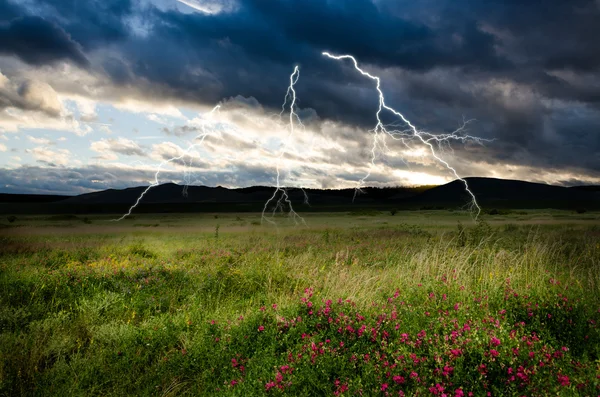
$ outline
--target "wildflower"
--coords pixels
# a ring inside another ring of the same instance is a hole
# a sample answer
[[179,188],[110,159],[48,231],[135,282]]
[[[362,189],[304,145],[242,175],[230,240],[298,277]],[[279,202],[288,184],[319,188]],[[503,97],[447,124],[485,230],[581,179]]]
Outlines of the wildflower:
[[500,339],[496,338],[497,337],[492,337],[491,340],[491,344],[494,346],[499,346],[501,343]]
[[486,366],[485,364],[481,364],[478,368],[479,372],[483,375],[485,375],[487,372]]
[[230,386],[235,386],[238,382],[234,379],[235,380],[231,380],[230,384],[232,385]]
[[387,390],[388,386],[388,385],[389,384],[385,383],[381,385],[381,391],[383,391]]
[[493,349],[490,350],[490,355],[493,357],[497,357],[499,356],[499,352],[497,350]]
[[265,330],[263,329],[265,329],[263,325],[262,325],[258,327],[258,331],[261,332]]
[[456,358],[457,357],[458,357],[462,354],[462,350],[460,349],[452,349],[450,352],[452,356]]
[[455,397],[463,397],[464,395],[464,391],[463,393],[462,389],[456,389],[455,392]]
[[272,381],[265,384],[265,390],[268,391],[272,388],[275,387],[275,382]]
[[399,384],[403,384],[405,382],[405,378],[399,375],[396,375],[392,378],[395,383]]
[[559,374],[558,376],[558,380],[561,386],[568,386],[570,385],[570,381],[568,376]]

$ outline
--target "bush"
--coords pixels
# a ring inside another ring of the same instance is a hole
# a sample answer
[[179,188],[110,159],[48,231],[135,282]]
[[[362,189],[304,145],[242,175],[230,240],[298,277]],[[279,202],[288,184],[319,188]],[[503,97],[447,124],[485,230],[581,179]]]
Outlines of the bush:
[[583,214],[587,212],[588,211],[584,208],[578,208],[577,210],[576,208],[576,213],[581,214]]
[[390,213],[393,217],[398,211],[398,210],[394,208],[395,209],[390,210]]
[[9,223],[13,223],[17,220],[16,216],[12,215],[11,215],[7,217],[7,219]]

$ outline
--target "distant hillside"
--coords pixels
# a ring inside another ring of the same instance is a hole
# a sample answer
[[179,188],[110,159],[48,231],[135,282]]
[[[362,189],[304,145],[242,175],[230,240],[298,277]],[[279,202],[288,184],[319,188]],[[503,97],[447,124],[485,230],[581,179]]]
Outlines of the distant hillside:
[[[490,178],[478,178],[466,178],[470,189],[476,197],[479,204],[485,207],[516,208],[562,208],[591,207],[598,208],[600,204],[600,191],[592,189],[579,189],[515,180],[510,180]],[[470,197],[465,190],[465,186],[462,181],[456,180],[447,184],[432,188],[417,196],[411,198],[408,200],[423,205],[434,205],[447,207],[463,205],[469,201]]]
[[[352,211],[368,208],[384,210],[396,209],[454,209],[462,207],[471,200],[462,181],[457,180],[441,186],[382,188],[366,187],[355,197],[355,189],[288,189],[288,195],[297,211]],[[221,187],[191,186],[187,187],[171,183],[166,183],[150,189],[141,200],[136,212],[154,213],[171,212],[254,212],[262,210],[266,201],[274,195],[274,188],[262,186],[232,189]],[[600,209],[600,189],[596,186],[591,186],[572,188],[520,181],[489,178],[467,178],[470,189],[476,195],[478,203],[485,208],[525,208]],[[147,186],[118,189],[110,189],[71,197],[57,196],[40,196],[24,195],[2,194],[9,197],[0,202],[0,213],[46,213],[69,214],[98,213],[122,213],[132,206]],[[304,203],[305,193],[309,199],[309,204]]]
[[574,186],[569,189],[571,189],[588,191],[595,192],[600,192],[600,185],[584,185],[580,186]]
[[47,195],[25,194],[16,194],[0,193],[0,203],[45,203],[61,201],[71,197],[72,196],[52,195]]

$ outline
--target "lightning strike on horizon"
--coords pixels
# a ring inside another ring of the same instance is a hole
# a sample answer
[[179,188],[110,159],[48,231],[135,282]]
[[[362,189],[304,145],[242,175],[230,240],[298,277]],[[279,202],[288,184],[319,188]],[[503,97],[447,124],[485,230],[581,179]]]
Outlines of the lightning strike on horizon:
[[[287,89],[279,116],[280,118],[285,112],[288,99],[290,99],[289,114],[289,132],[281,147],[276,163],[276,188],[272,196],[266,201],[262,212],[261,219],[275,225],[275,223],[272,219],[278,210],[283,211],[285,203],[289,208],[289,215],[297,225],[299,219],[306,226],[305,220],[294,210],[286,188],[281,186],[280,164],[283,157],[285,155],[288,144],[294,133],[294,119],[300,127],[304,129],[304,125],[295,110],[296,102],[296,92],[294,87],[298,80],[300,72],[296,65],[290,77],[290,83]],[[269,204],[276,200],[273,210],[270,217],[265,217]],[[308,197],[305,191],[301,188],[304,194],[305,203],[308,204]],[[278,193],[281,195],[276,201]]]
[[[213,133],[215,131],[206,131],[206,123],[203,123],[202,128],[202,132],[195,137],[194,141],[199,141],[196,143],[192,144],[179,156],[173,157],[160,163],[157,167],[153,183],[148,186],[140,195],[135,202],[129,209],[127,213],[116,219],[112,219],[111,221],[120,221],[131,215],[132,211],[137,207],[144,196],[154,187],[158,186],[160,183],[158,179],[160,173],[165,165],[181,159],[188,155],[191,150],[203,144],[205,138]],[[217,105],[208,113],[209,119],[217,111],[220,109],[221,105]],[[183,192],[184,196],[187,196],[187,185],[185,185]],[[190,163],[191,165],[191,158]]]
[[[358,181],[354,197],[361,191],[361,187],[369,176],[377,158],[377,149],[382,147],[387,150],[387,145],[384,139],[388,136],[393,139],[399,141],[408,148],[412,149],[408,142],[414,137],[418,138],[420,142],[428,146],[433,157],[439,162],[452,172],[454,176],[464,184],[466,192],[470,195],[471,200],[468,204],[470,211],[476,211],[475,220],[480,216],[481,209],[474,194],[470,189],[466,180],[458,175],[457,171],[446,161],[438,156],[434,148],[434,143],[436,143],[442,152],[444,143],[449,146],[452,140],[464,142],[471,141],[480,144],[485,141],[489,143],[490,140],[464,134],[459,135],[471,120],[463,120],[463,124],[451,133],[439,134],[434,134],[419,130],[401,113],[389,106],[385,102],[385,97],[381,88],[381,82],[380,78],[369,73],[360,68],[356,59],[351,55],[333,55],[328,52],[322,52],[323,55],[335,60],[340,60],[347,59],[351,60],[356,70],[362,75],[376,82],[376,88],[379,98],[379,105],[376,114],[377,123],[371,131],[373,132],[373,144],[371,148],[371,163],[368,171],[366,175]],[[381,113],[385,110],[400,118],[407,127],[403,130],[388,130],[381,119]]]

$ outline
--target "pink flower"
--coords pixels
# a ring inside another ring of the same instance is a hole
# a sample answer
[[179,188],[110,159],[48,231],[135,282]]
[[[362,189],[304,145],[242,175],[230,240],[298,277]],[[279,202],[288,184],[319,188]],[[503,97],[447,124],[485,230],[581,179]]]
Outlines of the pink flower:
[[453,357],[458,357],[462,354],[462,350],[460,349],[452,349],[450,352]]
[[405,378],[399,375],[396,375],[392,378],[395,383],[400,384],[404,383],[405,382]]
[[385,383],[381,385],[381,391],[383,391],[387,390],[388,386],[388,385],[389,384]]
[[497,337],[492,337],[491,340],[491,344],[494,346],[499,346],[501,343],[500,339],[496,338]]
[[275,387],[275,382],[272,381],[267,383],[266,382],[265,387],[266,391],[268,391],[272,388]]
[[568,376],[559,374],[558,376],[558,380],[561,386],[568,386],[570,385],[570,381]]
[[265,329],[263,325],[262,325],[258,327],[258,331],[261,332],[265,330],[263,329]]
[[462,389],[456,389],[455,392],[455,397],[463,397],[464,395],[464,391],[463,393]]
[[490,351],[490,355],[493,357],[497,357],[499,356],[499,352],[497,350],[493,349],[491,350]]

